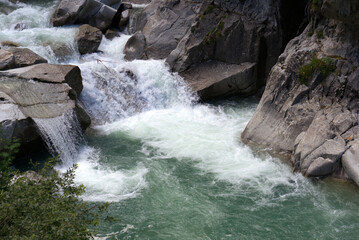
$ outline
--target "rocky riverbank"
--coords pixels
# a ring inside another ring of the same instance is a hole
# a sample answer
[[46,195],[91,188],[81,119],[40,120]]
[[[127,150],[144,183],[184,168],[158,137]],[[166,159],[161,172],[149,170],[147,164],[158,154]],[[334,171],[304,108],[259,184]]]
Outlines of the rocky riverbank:
[[358,183],[358,139],[359,135],[358,126],[358,94],[359,58],[358,35],[356,28],[358,27],[359,3],[355,1],[324,0],[311,2],[311,21],[302,34],[290,41],[284,52],[279,58],[268,79],[266,88],[258,108],[242,135],[243,142],[261,146],[286,155],[290,157],[296,171],[300,171],[308,177],[318,177],[333,176],[343,178],[351,178]]
[[[355,30],[358,26],[359,6],[356,1],[344,0],[293,1],[281,0],[242,1],[220,0],[191,1],[173,0],[102,1],[94,0],[61,0],[50,20],[53,26],[81,24],[74,39],[79,54],[96,53],[104,35],[108,39],[114,39],[122,31],[133,35],[128,41],[124,50],[126,60],[145,59],[164,59],[172,71],[179,73],[189,85],[193,92],[197,92],[202,101],[235,95],[249,96],[265,90],[258,108],[242,135],[243,141],[248,144],[258,145],[291,159],[294,169],[309,177],[322,177],[331,176],[354,179],[359,185],[359,173],[356,161],[359,150],[358,102],[358,64],[359,60],[358,35]],[[3,136],[20,138],[25,147],[27,142],[38,141],[39,136],[31,119],[56,117],[74,109],[84,130],[90,123],[90,119],[77,100],[82,91],[81,72],[76,66],[46,64],[46,60],[30,50],[5,41],[0,51],[1,107],[6,112],[1,119]],[[66,46],[51,46],[56,57],[66,59]],[[26,28],[26,24],[20,23],[14,27],[19,31]]]

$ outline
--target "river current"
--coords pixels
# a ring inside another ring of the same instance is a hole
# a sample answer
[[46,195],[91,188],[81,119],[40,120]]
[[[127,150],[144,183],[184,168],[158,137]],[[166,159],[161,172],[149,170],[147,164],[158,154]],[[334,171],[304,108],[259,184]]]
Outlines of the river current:
[[[244,99],[234,98],[206,104],[198,103],[195,95],[191,93],[181,78],[170,72],[162,60],[145,60],[125,61],[123,51],[126,42],[130,36],[123,34],[111,41],[104,38],[97,53],[80,56],[74,41],[77,26],[55,28],[50,26],[49,19],[59,1],[35,1],[31,4],[11,4],[4,0],[0,0],[0,41],[12,41],[32,50],[52,63],[78,65],[82,73],[84,89],[80,97],[81,103],[93,118],[93,124],[83,137],[79,132],[76,136],[70,135],[76,120],[71,112],[54,119],[43,119],[35,120],[46,141],[56,146],[55,151],[69,153],[61,155],[63,163],[58,169],[63,169],[77,162],[76,182],[86,186],[84,200],[96,202],[110,202],[110,213],[117,221],[112,223],[100,222],[97,239],[334,239],[357,239],[359,235],[359,190],[352,184],[329,180],[317,182],[309,180],[291,170],[290,166],[265,153],[254,151],[241,142],[240,136],[260,100],[254,98]],[[70,53],[60,58],[53,51],[59,46],[64,46]],[[27,27],[20,31],[13,29],[20,23]]]

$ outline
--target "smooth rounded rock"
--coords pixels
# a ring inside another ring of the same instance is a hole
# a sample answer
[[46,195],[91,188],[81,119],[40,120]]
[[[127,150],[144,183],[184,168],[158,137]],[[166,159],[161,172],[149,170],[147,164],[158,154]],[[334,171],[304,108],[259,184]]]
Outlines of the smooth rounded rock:
[[143,36],[142,32],[138,31],[140,32],[136,32],[127,42],[124,49],[125,57],[126,60],[131,61],[137,59],[141,59],[144,57],[144,53],[146,45],[146,41],[144,36]]

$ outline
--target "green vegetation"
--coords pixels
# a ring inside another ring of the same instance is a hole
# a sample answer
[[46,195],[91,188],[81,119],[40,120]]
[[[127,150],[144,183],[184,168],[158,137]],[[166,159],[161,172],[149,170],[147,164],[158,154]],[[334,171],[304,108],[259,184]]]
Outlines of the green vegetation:
[[205,15],[207,15],[211,13],[215,7],[213,1],[212,3],[208,5],[203,14],[200,14],[200,20],[203,20]]
[[214,8],[214,4],[212,3],[209,5],[208,5],[204,12],[204,15],[206,15],[212,12]]
[[74,180],[76,165],[69,169],[63,175],[52,168],[59,162],[55,159],[51,159],[41,169],[38,165],[34,165],[38,172],[31,171],[24,174],[10,167],[13,155],[17,150],[19,145],[16,143],[10,143],[0,152],[0,210],[0,239],[86,239],[93,238],[95,232],[88,229],[89,226],[97,225],[99,217],[107,208],[108,204],[91,204],[83,201],[78,197],[84,193],[84,185],[75,185]]
[[311,7],[314,12],[318,11],[319,7],[319,0],[311,0]]
[[315,31],[311,28],[308,32],[307,34],[309,37],[313,36],[314,32]]
[[316,33],[316,37],[319,39],[323,39],[324,38],[324,34],[323,31],[317,31]]
[[300,67],[299,72],[299,80],[301,84],[307,84],[308,80],[310,80],[313,76],[316,71],[319,71],[324,79],[330,74],[335,71],[336,67],[332,60],[333,59],[327,58],[329,57],[320,59],[315,56],[313,56],[310,62]]
[[203,44],[206,45],[211,45],[215,40],[219,39],[222,35],[222,31],[224,27],[224,21],[222,20],[218,25],[214,26],[206,36],[203,41]]
[[341,56],[335,55],[331,55],[328,57],[338,60],[342,60],[343,61],[347,60],[347,59]]

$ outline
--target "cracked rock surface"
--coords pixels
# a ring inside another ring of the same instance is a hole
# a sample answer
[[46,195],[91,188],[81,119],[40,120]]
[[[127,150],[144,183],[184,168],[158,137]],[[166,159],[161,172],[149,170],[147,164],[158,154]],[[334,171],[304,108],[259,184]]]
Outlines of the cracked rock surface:
[[[354,173],[358,168],[353,165],[358,164],[359,154],[353,142],[359,139],[359,66],[359,54],[358,35],[348,16],[345,19],[337,14],[346,10],[356,18],[359,8],[346,5],[340,6],[334,1],[322,1],[316,21],[312,21],[301,35],[291,40],[273,68],[269,77],[266,88],[259,105],[254,115],[242,135],[244,143],[258,145],[284,155],[291,159],[295,170],[300,171],[305,175],[311,177],[333,176],[347,178],[346,173],[342,171],[342,165],[348,172],[348,176],[359,176],[359,172]],[[326,75],[314,67],[313,75],[307,76],[305,81],[300,81],[300,76],[301,67],[311,63],[314,57],[318,59],[324,59],[335,66],[335,70]],[[335,9],[339,7],[346,9]]]

